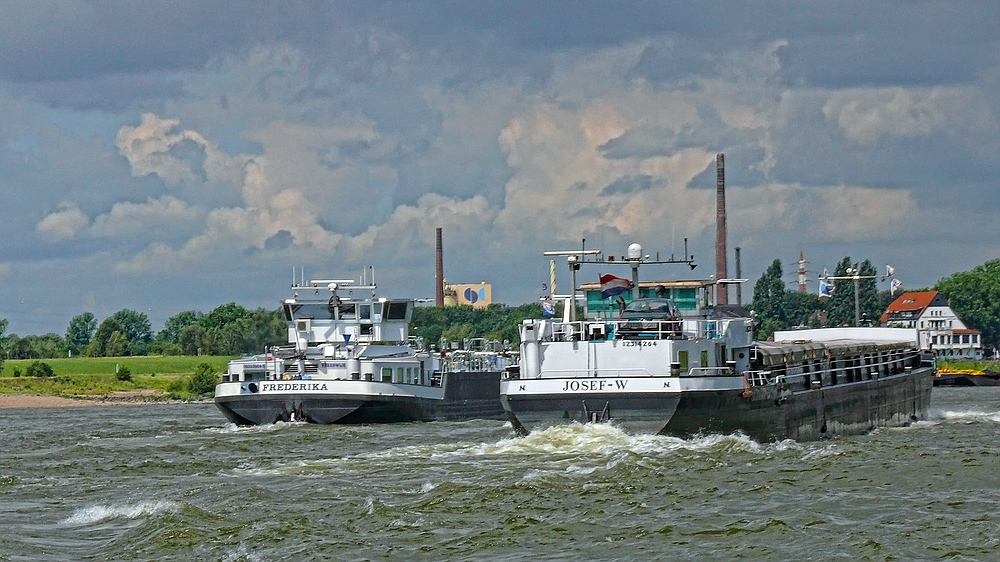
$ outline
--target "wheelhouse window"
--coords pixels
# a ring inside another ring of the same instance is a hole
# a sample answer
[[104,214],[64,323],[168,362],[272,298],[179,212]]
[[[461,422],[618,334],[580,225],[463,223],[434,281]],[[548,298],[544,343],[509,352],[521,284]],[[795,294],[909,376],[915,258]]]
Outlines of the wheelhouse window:
[[385,318],[388,320],[405,320],[409,302],[387,302],[385,310]]
[[294,304],[285,304],[283,308],[286,320],[291,321],[295,319],[333,320],[333,313],[331,309],[327,304],[321,303],[296,303]]

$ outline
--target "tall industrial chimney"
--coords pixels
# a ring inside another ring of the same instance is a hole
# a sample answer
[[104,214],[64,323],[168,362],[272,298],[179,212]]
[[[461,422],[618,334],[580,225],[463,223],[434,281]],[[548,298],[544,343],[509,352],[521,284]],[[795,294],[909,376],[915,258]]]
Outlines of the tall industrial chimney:
[[[724,154],[720,153],[717,156],[717,233],[716,256],[716,281],[728,278],[727,266],[726,220],[725,197],[725,185]],[[717,284],[716,304],[723,305],[728,305],[728,284]]]
[[444,286],[443,253],[442,228],[438,227],[436,230],[436,292],[435,303],[437,307],[444,307]]

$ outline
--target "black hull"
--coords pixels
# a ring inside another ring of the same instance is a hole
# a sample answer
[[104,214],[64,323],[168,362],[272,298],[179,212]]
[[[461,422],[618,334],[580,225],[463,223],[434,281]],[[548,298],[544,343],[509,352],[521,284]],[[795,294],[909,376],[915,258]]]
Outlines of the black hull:
[[238,425],[259,425],[286,421],[301,421],[320,424],[365,424],[428,421],[453,421],[471,419],[506,419],[499,397],[500,372],[463,372],[443,374],[444,397],[440,399],[406,396],[397,396],[325,394],[245,394],[233,396],[215,397],[215,404],[228,420]]
[[927,416],[934,376],[933,367],[921,367],[909,373],[809,390],[794,391],[774,385],[754,387],[748,397],[742,389],[720,390],[686,390],[674,395],[643,396],[635,394],[602,395],[590,394],[575,397],[575,405],[561,396],[503,397],[512,425],[523,434],[529,428],[570,421],[595,421],[584,417],[581,401],[586,400],[589,409],[607,410],[608,416],[597,421],[610,421],[630,431],[687,437],[710,433],[727,434],[741,432],[760,442],[788,439],[806,441],[841,435],[863,434],[877,427],[903,426]]
[[526,436],[530,428],[570,422],[586,423],[614,421],[632,431],[640,433],[662,433],[681,400],[679,395],[630,395],[599,393],[590,393],[585,395],[533,396],[517,397],[505,396],[501,397],[507,411],[509,420],[517,433]]

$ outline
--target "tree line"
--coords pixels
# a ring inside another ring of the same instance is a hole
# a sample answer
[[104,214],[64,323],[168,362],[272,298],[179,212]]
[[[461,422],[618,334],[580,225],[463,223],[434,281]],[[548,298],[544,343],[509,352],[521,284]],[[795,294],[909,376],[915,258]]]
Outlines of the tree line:
[[[159,355],[233,355],[262,352],[267,346],[287,344],[287,325],[281,310],[248,309],[231,301],[208,312],[184,311],[167,319],[162,330],[154,334],[146,314],[124,308],[98,324],[95,314],[85,312],[71,319],[64,336],[53,333],[37,336],[4,335],[9,322],[0,318],[0,359],[40,359],[82,355],[96,356]],[[786,289],[781,261],[775,259],[754,285],[753,301],[748,306],[756,315],[755,337],[765,339],[777,331],[799,326],[822,327],[854,325],[854,289],[852,281],[839,281],[829,298]],[[430,345],[440,345],[441,341],[457,342],[476,337],[506,341],[514,348],[519,344],[518,326],[524,319],[542,317],[542,308],[538,302],[512,307],[496,304],[480,309],[469,307],[415,307],[410,332]],[[934,287],[968,326],[981,332],[984,347],[1000,347],[1000,258],[939,281]],[[886,290],[879,290],[876,267],[867,259],[857,264],[860,278],[858,292],[862,324],[878,325],[882,314],[894,297]],[[844,278],[855,263],[848,255],[838,263],[832,275]]]
[[[85,312],[71,319],[64,335],[53,333],[20,337],[16,334],[3,335],[8,322],[0,318],[0,359],[43,359],[73,356],[115,357],[135,355],[236,355],[262,352],[267,346],[287,344],[287,324],[281,310],[247,309],[231,301],[205,314],[197,311],[183,311],[167,319],[162,330],[154,334],[147,314],[124,308],[99,323],[93,313]],[[466,339],[478,337],[508,342],[515,348],[519,343],[518,326],[524,319],[542,317],[541,305],[536,303],[512,307],[495,304],[483,309],[468,307],[415,307],[409,333],[439,347],[443,338],[446,342],[462,342]]]
[[21,337],[16,334],[4,335],[8,322],[0,318],[0,357],[8,359],[40,359],[73,356],[114,357],[137,355],[231,355],[262,351],[266,346],[285,343],[287,339],[286,323],[280,309],[268,310],[261,308],[250,310],[232,302],[219,306],[206,314],[198,311],[184,311],[167,319],[163,329],[154,334],[148,316],[144,313],[128,309],[120,310],[98,324],[94,313],[85,312],[71,319],[64,336],[54,333]]
[[[781,260],[774,260],[754,285],[753,302],[748,306],[756,315],[755,337],[765,339],[778,330],[784,330],[799,326],[820,327],[853,326],[855,321],[854,281],[839,280],[829,297],[821,297],[814,293],[802,293],[786,289]],[[970,328],[981,331],[984,348],[992,348],[1000,345],[1000,258],[976,267],[970,271],[956,273],[939,281],[931,288],[911,289],[917,291],[933,290],[940,293],[960,319]],[[859,263],[858,301],[862,325],[879,326],[882,314],[901,292],[894,294],[878,288],[879,273],[873,264],[867,259]],[[855,264],[848,255],[838,263],[832,276],[846,277]]]

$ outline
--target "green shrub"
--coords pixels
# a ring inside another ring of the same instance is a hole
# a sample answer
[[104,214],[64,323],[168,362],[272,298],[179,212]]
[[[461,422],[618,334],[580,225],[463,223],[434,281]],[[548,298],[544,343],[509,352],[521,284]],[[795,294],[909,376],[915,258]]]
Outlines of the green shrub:
[[46,363],[37,360],[29,364],[25,372],[25,376],[32,377],[50,377],[54,375],[52,368]]
[[21,373],[20,369],[19,369],[15,367],[13,370],[13,377],[18,378],[20,377],[22,373]]
[[127,366],[123,366],[118,369],[116,376],[117,380],[122,381],[126,381],[130,382],[132,379],[132,375],[130,370]]
[[215,387],[219,381],[210,364],[206,363],[202,363],[197,367],[195,371],[188,380],[188,389],[192,394],[199,395],[209,395],[214,393]]
[[167,389],[171,396],[178,395],[186,391],[188,384],[188,380],[185,378],[178,378],[171,381]]

